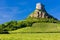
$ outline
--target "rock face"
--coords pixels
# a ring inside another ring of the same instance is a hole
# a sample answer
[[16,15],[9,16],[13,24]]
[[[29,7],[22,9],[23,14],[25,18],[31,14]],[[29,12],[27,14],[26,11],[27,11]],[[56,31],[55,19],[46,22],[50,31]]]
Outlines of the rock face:
[[36,6],[36,11],[35,9],[34,13],[31,14],[30,17],[41,18],[46,18],[50,17],[47,13],[45,9],[43,4],[39,3],[37,3]]

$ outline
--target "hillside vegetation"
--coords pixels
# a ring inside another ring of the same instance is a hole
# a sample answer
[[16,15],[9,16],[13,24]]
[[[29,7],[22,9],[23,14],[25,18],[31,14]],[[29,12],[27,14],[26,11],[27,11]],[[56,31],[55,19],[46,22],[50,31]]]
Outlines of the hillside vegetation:
[[[60,21],[55,20],[52,18],[46,19],[48,18],[27,18],[26,20],[18,21],[11,21],[4,24],[1,24],[0,27],[0,33],[10,33],[7,31],[13,31],[18,29],[22,29],[23,30],[22,33],[25,29],[28,30],[30,31],[28,32],[48,32],[47,30],[51,30],[49,32],[51,31],[51,32],[53,31],[57,32],[55,31],[60,30],[56,28],[59,27]],[[54,27],[54,30],[53,29]],[[36,31],[34,31],[34,30],[35,30]]]
[[12,33],[26,33],[24,32],[29,33],[34,33],[47,32],[60,32],[60,24],[52,23],[35,23],[31,26],[33,27],[27,27],[16,30],[12,31],[9,32]]

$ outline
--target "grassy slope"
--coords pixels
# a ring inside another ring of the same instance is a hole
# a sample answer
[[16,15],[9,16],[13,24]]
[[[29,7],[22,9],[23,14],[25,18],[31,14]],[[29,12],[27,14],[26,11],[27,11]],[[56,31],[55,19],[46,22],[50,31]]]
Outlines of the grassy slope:
[[15,33],[28,32],[59,32],[60,30],[60,24],[52,23],[36,23],[31,26],[33,27],[27,27],[20,29],[9,32],[11,33]]

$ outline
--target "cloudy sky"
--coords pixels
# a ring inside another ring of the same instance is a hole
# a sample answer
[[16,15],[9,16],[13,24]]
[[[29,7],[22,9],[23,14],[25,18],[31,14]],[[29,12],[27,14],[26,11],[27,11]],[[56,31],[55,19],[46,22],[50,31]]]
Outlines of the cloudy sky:
[[0,0],[0,24],[11,21],[12,20],[22,20],[26,18],[29,14],[35,10],[36,4],[36,3],[40,3],[39,2],[45,5],[45,8],[47,12],[51,15],[52,15],[56,18],[60,20],[60,0]]

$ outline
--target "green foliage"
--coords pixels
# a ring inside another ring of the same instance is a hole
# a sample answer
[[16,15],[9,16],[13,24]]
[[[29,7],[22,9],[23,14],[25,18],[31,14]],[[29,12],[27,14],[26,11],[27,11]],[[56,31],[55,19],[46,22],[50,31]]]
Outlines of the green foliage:
[[1,25],[0,26],[0,34],[8,34],[9,33],[8,30],[4,29],[7,27],[3,24]]
[[8,32],[12,34],[12,33],[16,34],[14,33],[40,33],[44,32],[47,33],[48,32],[49,33],[54,32],[52,33],[59,32],[60,34],[60,24],[54,23],[35,23],[31,26],[33,27],[27,27],[16,30]]
[[35,23],[58,23],[59,25],[60,21],[56,20],[55,20],[52,18],[47,19],[49,18],[30,18],[32,17],[25,19],[27,20],[17,21],[11,21],[4,24],[1,24],[0,27],[0,32],[3,32],[5,30],[9,31],[16,30],[20,28],[29,27],[33,27],[31,26]]
[[56,20],[52,18],[30,18],[32,17],[26,19],[37,23],[39,22],[40,23],[58,23],[58,20]]

